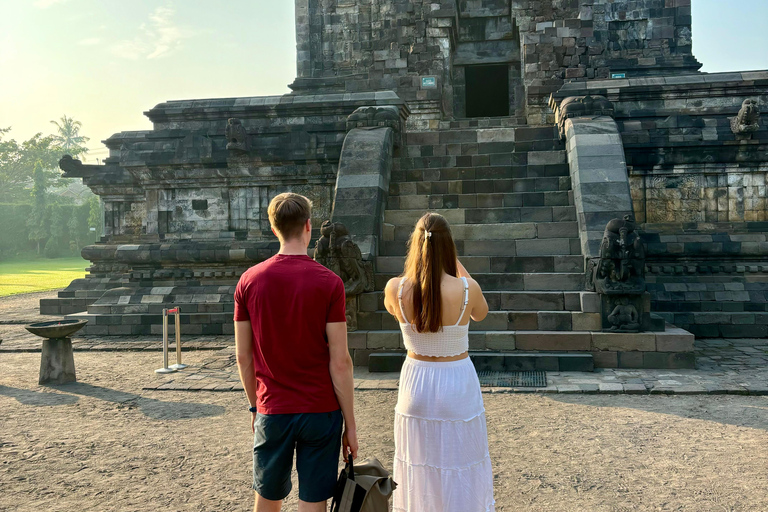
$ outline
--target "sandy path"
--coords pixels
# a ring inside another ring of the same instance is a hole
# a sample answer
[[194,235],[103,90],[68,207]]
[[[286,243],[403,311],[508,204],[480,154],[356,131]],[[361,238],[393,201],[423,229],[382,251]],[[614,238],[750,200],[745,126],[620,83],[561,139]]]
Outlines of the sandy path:
[[[250,439],[245,398],[239,393],[141,391],[142,386],[158,377],[152,372],[161,357],[156,353],[75,353],[80,383],[55,389],[35,385],[39,353],[0,354],[0,511],[175,511],[246,511],[252,501]],[[768,511],[768,397],[702,396],[691,397],[535,395],[485,394],[498,511],[619,511],[642,510],[705,511]],[[364,391],[356,394],[363,456],[376,456],[391,468],[394,392]],[[190,352],[185,362],[198,363],[208,355]],[[296,510],[295,492],[284,510]]]

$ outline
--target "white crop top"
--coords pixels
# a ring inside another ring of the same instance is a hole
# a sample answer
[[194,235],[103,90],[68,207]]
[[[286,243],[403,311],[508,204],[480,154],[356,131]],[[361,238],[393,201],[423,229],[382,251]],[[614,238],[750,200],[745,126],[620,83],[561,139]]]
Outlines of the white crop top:
[[428,332],[420,333],[416,331],[412,323],[408,322],[403,305],[402,297],[405,278],[400,281],[398,292],[398,301],[401,313],[405,322],[399,322],[403,336],[405,348],[418,355],[436,357],[449,357],[456,356],[468,351],[468,342],[469,322],[465,325],[459,325],[464,315],[469,299],[469,288],[467,278],[461,277],[464,284],[464,296],[459,318],[456,324],[448,326],[443,326],[439,332]]

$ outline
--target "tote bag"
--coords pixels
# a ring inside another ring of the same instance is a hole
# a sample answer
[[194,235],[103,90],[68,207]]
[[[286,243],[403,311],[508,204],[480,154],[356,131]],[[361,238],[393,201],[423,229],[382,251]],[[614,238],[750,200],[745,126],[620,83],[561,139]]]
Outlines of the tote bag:
[[389,500],[396,485],[388,472],[376,458],[368,459],[360,463],[354,464],[350,456],[350,460],[341,472],[337,484],[331,506],[331,512],[389,512]]

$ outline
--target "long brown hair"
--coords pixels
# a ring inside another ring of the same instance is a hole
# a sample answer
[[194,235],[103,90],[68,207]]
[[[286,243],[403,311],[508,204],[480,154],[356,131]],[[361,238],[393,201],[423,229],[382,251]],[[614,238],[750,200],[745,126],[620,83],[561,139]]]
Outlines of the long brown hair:
[[412,299],[414,315],[413,323],[417,332],[439,332],[442,322],[441,299],[441,280],[444,272],[453,277],[457,277],[457,253],[448,222],[443,216],[435,213],[427,213],[419,219],[408,243],[408,249],[403,276],[412,283]]

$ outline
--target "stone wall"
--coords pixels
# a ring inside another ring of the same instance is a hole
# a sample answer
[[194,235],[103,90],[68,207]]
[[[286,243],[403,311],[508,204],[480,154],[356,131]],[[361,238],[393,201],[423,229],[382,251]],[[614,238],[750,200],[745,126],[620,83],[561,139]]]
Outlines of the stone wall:
[[553,122],[553,118],[547,107],[548,96],[559,89],[565,81],[585,81],[589,79],[610,78],[613,73],[624,73],[627,77],[669,75],[696,72],[702,65],[692,56],[691,0],[565,0],[554,2],[540,2],[528,0],[512,0],[512,15],[517,21],[522,37],[524,79],[528,97],[527,114],[529,124]]
[[634,213],[643,230],[648,252],[648,288],[652,296],[652,310],[676,325],[701,336],[767,336],[768,323],[765,316],[768,285],[768,206],[765,193],[768,176],[768,126],[760,118],[747,130],[740,130],[731,121],[739,118],[744,104],[753,101],[763,112],[768,110],[768,72],[752,72],[608,80],[565,84],[554,96],[555,103],[567,97],[589,94],[606,96],[612,103],[628,166]]
[[[387,107],[398,129],[404,122],[408,111],[403,101],[390,91],[381,92],[178,101],[163,103],[146,113],[155,127],[150,131],[117,133],[105,142],[111,153],[104,165],[85,165],[70,158],[61,161],[67,177],[78,177],[105,201],[105,237],[98,244],[86,248],[82,254],[93,263],[87,278],[72,283],[57,300],[46,301],[42,308],[49,313],[69,313],[88,305],[93,333],[103,333],[102,324],[118,334],[146,334],[157,328],[159,311],[164,307],[180,306],[184,314],[228,313],[217,308],[226,303],[229,308],[237,279],[248,267],[272,256],[279,248],[268,221],[267,209],[270,199],[286,190],[302,194],[313,200],[313,226],[318,229],[332,214],[338,167],[350,115],[360,108]],[[117,295],[104,293],[119,288]],[[393,137],[390,133],[390,156]]]
[[[410,125],[421,128],[436,128],[436,120],[464,117],[465,66],[506,63],[509,67],[511,116],[518,116],[532,125],[552,122],[547,106],[548,97],[566,81],[610,77],[611,73],[622,72],[630,76],[665,75],[696,72],[701,66],[692,55],[690,0],[488,0],[296,0],[297,46],[297,79],[291,87],[298,91],[329,89],[351,92],[392,89],[407,101],[413,113]],[[434,78],[434,85],[423,86],[422,78]]]

